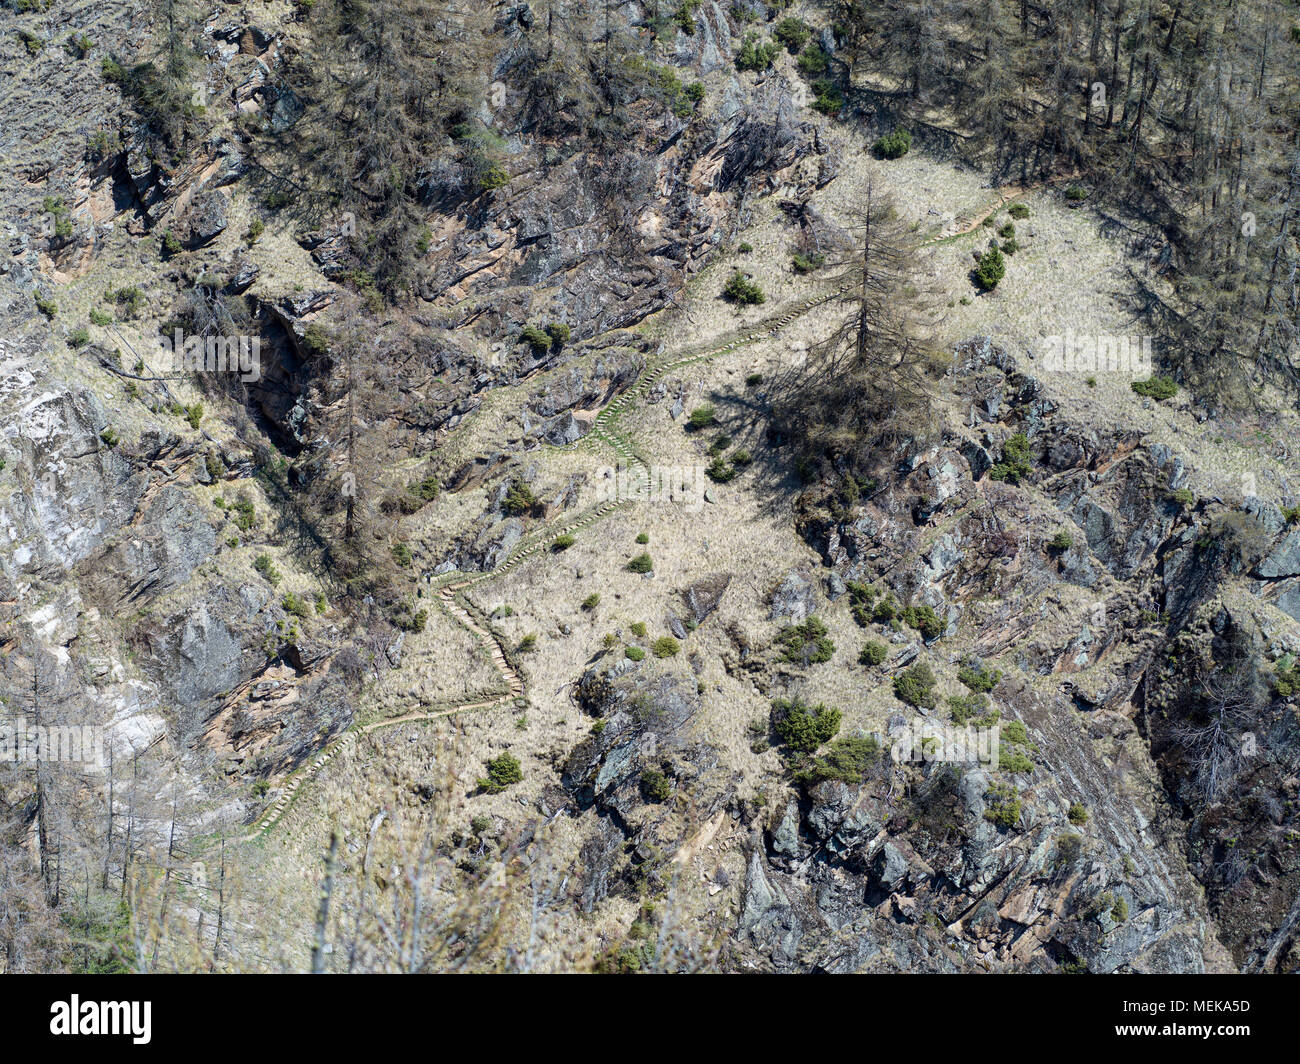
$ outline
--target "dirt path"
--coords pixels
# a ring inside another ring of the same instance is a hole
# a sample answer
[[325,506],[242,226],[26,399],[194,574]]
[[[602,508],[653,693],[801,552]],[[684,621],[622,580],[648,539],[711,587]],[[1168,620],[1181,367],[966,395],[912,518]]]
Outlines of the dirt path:
[[988,219],[1014,200],[1055,184],[1074,179],[1078,176],[1078,171],[1069,174],[1026,185],[1015,184],[1004,186],[998,189],[998,199],[990,206],[974,216],[973,219],[954,232],[922,242],[921,248],[947,242],[969,234],[978,228]]

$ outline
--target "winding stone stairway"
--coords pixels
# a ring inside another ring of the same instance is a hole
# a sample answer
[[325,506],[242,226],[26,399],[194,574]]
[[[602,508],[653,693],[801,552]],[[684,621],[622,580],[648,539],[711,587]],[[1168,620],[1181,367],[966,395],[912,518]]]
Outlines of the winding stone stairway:
[[[630,500],[604,501],[566,524],[548,525],[527,538],[497,568],[479,573],[449,572],[427,581],[436,591],[435,601],[441,610],[474,635],[502,679],[506,692],[498,696],[431,711],[419,711],[352,727],[291,776],[273,803],[255,819],[241,841],[253,841],[265,836],[282,819],[303,787],[343,750],[354,744],[359,735],[400,724],[433,720],[473,710],[494,708],[524,697],[524,682],[510,661],[499,637],[474,617],[461,593],[470,587],[503,576],[550,547],[560,535],[581,533],[614,511],[631,506]],[[630,437],[615,428],[620,415],[635,403],[639,403],[664,376],[693,363],[705,361],[772,336],[804,314],[841,296],[844,288],[806,300],[726,342],[664,361],[644,371],[630,388],[599,412],[588,435],[570,447],[608,447],[647,484],[650,477],[649,465]]]

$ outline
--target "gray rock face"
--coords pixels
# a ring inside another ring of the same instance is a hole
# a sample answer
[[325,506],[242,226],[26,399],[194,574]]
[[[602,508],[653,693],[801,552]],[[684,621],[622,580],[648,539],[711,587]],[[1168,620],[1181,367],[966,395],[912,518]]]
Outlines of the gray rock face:
[[[701,703],[693,681],[669,674],[650,676],[626,658],[614,665],[585,672],[576,689],[579,702],[601,725],[571,751],[561,771],[561,785],[580,809],[593,807],[619,828],[623,852],[643,858],[652,853],[672,852],[707,819],[721,813],[734,796],[734,780],[717,771],[718,751],[695,728]],[[593,849],[605,854],[601,868],[589,873],[583,892],[596,894],[636,874],[628,859],[609,853],[608,840],[588,840]],[[647,789],[648,772],[664,777],[670,792],[691,794],[692,810],[690,821],[684,825],[673,813],[676,804]],[[601,884],[594,884],[589,876],[599,876]]]
[[1300,622],[1300,583],[1279,593],[1275,601],[1278,608],[1296,620]]
[[549,423],[545,429],[544,436],[547,442],[557,446],[565,446],[577,442],[585,433],[587,426],[577,420],[571,412],[566,412]]
[[508,557],[511,551],[523,536],[523,524],[519,519],[510,518],[484,529],[475,542],[463,554],[456,567],[463,569],[479,569],[486,571],[493,569],[502,564]]
[[643,769],[657,766],[661,751],[679,744],[682,731],[700,709],[696,693],[667,675],[659,677],[644,687],[630,677],[619,682],[617,677],[595,671],[585,674],[579,685],[579,699],[603,713],[604,727],[573,750],[564,769],[561,783],[586,805],[598,801],[624,807],[640,803],[633,793]]
[[810,794],[812,804],[807,817],[808,827],[831,852],[838,854],[858,847],[878,831],[881,825],[874,808],[860,789],[838,781],[828,781],[817,785]]
[[972,479],[978,481],[989,471],[993,464],[992,458],[984,448],[973,442],[967,441],[960,446],[960,453],[967,462]]
[[829,600],[833,602],[848,592],[847,584],[838,573],[832,572],[827,578],[827,596]]
[[189,216],[189,246],[193,248],[200,247],[208,243],[225,230],[228,224],[229,198],[228,194],[218,188],[199,193],[195,198]]
[[924,524],[943,507],[945,503],[957,493],[963,481],[965,470],[959,456],[954,452],[946,452],[939,455],[926,469],[927,482],[922,500],[913,510],[913,517],[917,524]]
[[175,619],[172,636],[164,643],[166,653],[168,688],[181,705],[196,705],[236,687],[242,678],[241,662],[242,647],[223,618],[216,603],[201,602],[186,614]]
[[872,874],[877,883],[886,890],[892,890],[900,886],[909,873],[909,864],[905,856],[891,842],[886,842],[879,850],[871,865]]
[[788,802],[781,818],[772,832],[770,847],[773,853],[781,857],[794,858],[801,850],[799,834],[800,817],[797,802]]
[[815,592],[813,582],[807,574],[796,570],[790,570],[771,596],[769,620],[787,619],[792,623],[801,623],[815,609]]
[[86,585],[99,588],[117,599],[137,599],[146,594],[156,593],[184,584],[199,565],[216,551],[216,532],[197,502],[187,491],[167,486],[148,504],[139,527],[124,531],[111,546],[84,566]]
[[1268,579],[1276,579],[1300,575],[1300,527],[1289,533],[1283,540],[1258,566],[1256,571],[1259,576]]
[[780,910],[789,910],[789,903],[783,892],[772,886],[767,877],[761,852],[756,850],[751,856],[746,873],[744,903],[740,919],[740,927],[743,932],[753,933],[759,930],[759,925],[768,919],[773,910],[777,910],[776,916],[779,920]]

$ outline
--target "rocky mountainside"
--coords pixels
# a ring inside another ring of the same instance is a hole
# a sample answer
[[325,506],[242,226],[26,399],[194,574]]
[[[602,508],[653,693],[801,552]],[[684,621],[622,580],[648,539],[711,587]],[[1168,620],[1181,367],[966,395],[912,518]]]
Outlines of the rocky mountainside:
[[[397,238],[368,229],[403,176],[370,158],[349,194],[325,196],[285,145],[321,145],[319,91],[306,77],[332,4],[217,5],[192,12],[181,102],[165,111],[169,5],[3,2],[0,193],[0,688],[8,719],[99,730],[100,764],[0,765],[1,896],[32,916],[0,920],[0,968],[15,969],[345,970],[1290,971],[1300,967],[1300,733],[1300,502],[1293,481],[1294,412],[1271,398],[1244,412],[1183,390],[1141,395],[1121,373],[1060,371],[1043,357],[1050,335],[1135,332],[1127,283],[1143,266],[1137,221],[1048,180],[1000,190],[934,142],[892,161],[870,150],[889,119],[871,107],[832,107],[802,57],[839,46],[819,4],[613,4],[620,37],[558,4],[479,4],[457,31],[479,80],[404,193],[415,266],[389,292],[381,269]],[[928,414],[862,463],[798,452],[778,415],[790,387],[853,306],[831,264],[857,246],[864,202],[890,193],[945,308],[924,374]],[[981,296],[967,274],[998,225],[1019,236],[1002,285]],[[558,115],[538,116],[554,51],[583,40],[564,72],[594,90],[554,89]],[[942,751],[966,727],[997,735],[1001,752],[969,763]],[[735,59],[797,16],[808,34],[748,65]],[[399,944],[386,916],[423,897]],[[177,361],[170,337],[198,337],[200,362]],[[98,960],[70,945],[68,926],[90,929]],[[463,15],[430,3],[429,34]],[[721,298],[739,276],[762,300]]]

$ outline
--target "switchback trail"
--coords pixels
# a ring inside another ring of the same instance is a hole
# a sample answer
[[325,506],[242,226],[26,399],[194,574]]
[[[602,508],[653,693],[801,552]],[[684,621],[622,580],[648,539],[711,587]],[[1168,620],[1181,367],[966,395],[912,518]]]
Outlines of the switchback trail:
[[[240,841],[252,842],[266,835],[284,816],[303,787],[343,750],[355,743],[359,735],[402,724],[433,721],[469,711],[495,708],[525,697],[523,681],[516,670],[500,637],[473,616],[464,590],[509,573],[540,552],[550,549],[559,536],[584,531],[613,511],[631,505],[631,500],[601,502],[564,524],[561,517],[531,532],[495,569],[476,573],[453,571],[427,581],[435,591],[436,606],[472,634],[497,671],[504,692],[441,708],[422,710],[355,725],[292,774],[273,803],[256,818]],[[569,448],[609,448],[644,483],[650,479],[649,463],[630,435],[617,427],[621,415],[640,402],[664,376],[693,363],[705,361],[775,335],[807,313],[838,298],[847,290],[847,286],[807,298],[784,310],[699,349],[687,351],[644,368],[632,385],[597,414],[588,433]],[[996,203],[978,213],[958,232],[923,242],[920,246],[930,246],[968,235],[1010,201],[1074,175],[1026,186],[1014,185],[999,188]]]

